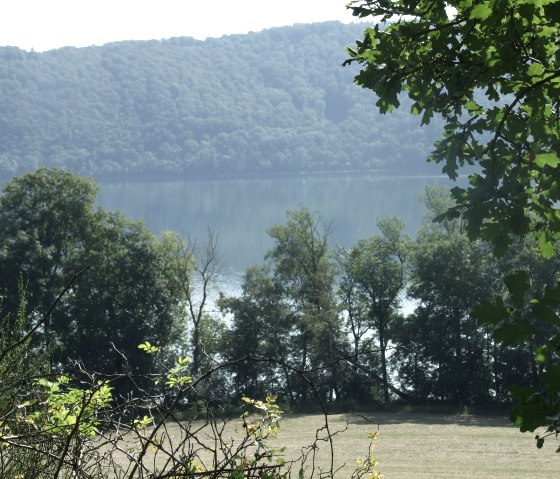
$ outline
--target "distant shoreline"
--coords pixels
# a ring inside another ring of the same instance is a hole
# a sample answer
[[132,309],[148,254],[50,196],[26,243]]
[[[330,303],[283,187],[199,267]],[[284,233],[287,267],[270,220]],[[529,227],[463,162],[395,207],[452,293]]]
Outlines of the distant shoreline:
[[268,173],[241,174],[183,175],[170,174],[154,175],[136,175],[132,176],[124,175],[97,175],[91,176],[98,182],[107,184],[128,182],[135,183],[146,183],[185,182],[224,181],[279,180],[303,178],[328,177],[339,176],[364,176],[391,177],[444,177],[445,175],[441,173],[430,173],[425,171],[412,171],[404,172],[401,170],[377,169],[369,170],[333,170]]
[[[336,170],[290,172],[271,174],[203,175],[186,175],[166,174],[156,175],[152,174],[140,175],[92,175],[81,173],[76,174],[93,178],[98,184],[143,183],[197,182],[211,182],[215,181],[222,182],[234,181],[281,180],[302,178],[307,179],[341,176],[345,177],[360,176],[372,176],[380,178],[386,177],[397,178],[448,178],[444,173],[430,172],[423,170],[402,172],[403,170],[373,169],[371,170]],[[25,175],[26,171],[9,176],[0,176],[0,185],[17,176]]]
[[[404,172],[400,169],[357,169],[335,170],[305,171],[270,172],[226,174],[187,174],[166,173],[158,174],[149,173],[143,174],[136,174],[124,173],[120,175],[101,175],[76,172],[76,174],[93,178],[97,182],[106,184],[117,183],[160,183],[180,181],[228,181],[251,180],[275,180],[305,178],[341,176],[359,176],[396,177],[412,177],[416,178],[427,177],[446,177],[444,173],[427,171],[427,168],[420,168],[416,170],[411,170]],[[22,172],[11,175],[0,175],[0,183],[4,183],[14,177],[23,175],[28,172]]]

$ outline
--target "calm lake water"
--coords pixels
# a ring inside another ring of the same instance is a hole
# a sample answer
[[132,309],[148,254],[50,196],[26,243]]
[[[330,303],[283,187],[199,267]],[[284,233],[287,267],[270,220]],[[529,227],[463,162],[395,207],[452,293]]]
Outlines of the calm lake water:
[[447,177],[390,177],[364,174],[360,176],[349,175],[290,178],[179,182],[102,184],[98,203],[106,209],[122,209],[131,219],[142,219],[156,235],[167,229],[175,230],[203,242],[210,227],[218,236],[220,253],[223,259],[224,274],[239,274],[248,267],[262,262],[266,252],[273,244],[265,231],[272,226],[286,221],[286,211],[306,207],[321,214],[332,226],[331,244],[349,247],[357,240],[377,233],[376,222],[378,218],[395,215],[405,220],[409,234],[415,234],[422,222],[424,206],[418,200],[427,184],[453,186]]

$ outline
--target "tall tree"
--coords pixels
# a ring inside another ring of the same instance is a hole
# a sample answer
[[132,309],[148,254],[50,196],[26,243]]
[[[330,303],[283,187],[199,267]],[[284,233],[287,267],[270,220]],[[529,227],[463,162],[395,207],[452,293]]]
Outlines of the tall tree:
[[[0,216],[3,226],[0,232],[0,265],[3,273],[0,279],[0,295],[7,311],[13,314],[13,300],[17,297],[18,277],[27,285],[29,307],[38,317],[45,312],[68,279],[76,272],[89,265],[90,270],[76,281],[43,329],[42,344],[52,352],[57,351],[56,358],[58,363],[67,365],[69,358],[82,360],[94,370],[113,372],[116,360],[123,367],[121,352],[129,358],[128,366],[134,370],[140,367],[146,355],[139,354],[137,346],[145,340],[167,344],[173,340],[176,314],[180,299],[179,284],[171,268],[175,261],[165,240],[156,238],[143,223],[128,221],[122,214],[93,209],[98,187],[92,180],[56,169],[43,169],[13,179],[4,185],[4,193],[0,198]],[[3,329],[9,328],[9,324],[2,324]]]
[[447,190],[435,187],[427,187],[424,197],[426,208],[426,222],[420,231],[411,254],[411,279],[407,294],[418,303],[413,314],[399,320],[394,329],[393,339],[397,345],[393,357],[397,363],[399,381],[419,400],[440,400],[463,404],[505,403],[511,399],[509,388],[512,384],[537,384],[537,366],[527,346],[515,348],[501,344],[492,338],[490,329],[485,325],[477,324],[472,311],[476,304],[489,299],[502,290],[501,275],[515,266],[526,270],[533,280],[532,284],[538,291],[547,280],[558,273],[557,261],[546,260],[536,253],[536,245],[527,239],[516,242],[505,257],[498,260],[492,254],[490,245],[481,241],[469,241],[458,220],[448,220],[434,224],[433,219],[454,204]]
[[204,336],[203,331],[207,330],[205,322],[211,322],[212,320],[207,309],[219,276],[221,267],[218,249],[218,238],[210,229],[206,243],[202,247],[194,240],[188,236],[176,244],[177,250],[177,274],[185,301],[185,310],[190,336],[190,347],[192,359],[192,366],[191,370],[193,375],[198,375],[204,362],[203,356],[208,352],[203,340]]
[[479,242],[470,242],[459,230],[448,232],[442,229],[429,228],[420,233],[412,257],[412,275],[408,295],[419,303],[414,313],[415,327],[412,332],[420,335],[425,369],[423,373],[432,382],[430,396],[439,400],[450,401],[462,406],[476,402],[484,402],[490,400],[489,365],[485,360],[486,337],[487,331],[479,327],[471,314],[471,309],[479,301],[487,299],[497,292],[500,278],[489,245]]
[[218,302],[220,309],[231,316],[231,325],[226,332],[223,353],[225,359],[236,362],[233,371],[233,385],[236,396],[260,397],[271,393],[278,394],[286,401],[296,402],[296,392],[293,386],[295,379],[292,371],[286,367],[291,363],[292,354],[291,339],[296,332],[290,308],[283,293],[282,285],[271,275],[270,265],[266,264],[250,268],[245,272],[242,284],[242,293],[240,297],[222,297]]
[[[297,333],[292,340],[298,345],[294,351],[294,358],[301,370],[324,367],[334,362],[337,356],[337,347],[341,341],[341,323],[337,312],[333,289],[336,270],[329,247],[330,225],[322,218],[304,208],[296,211],[287,211],[288,220],[285,225],[275,225],[267,231],[275,243],[266,256],[272,263],[274,274],[278,281],[283,287],[285,296],[291,305]],[[335,366],[321,373],[330,377],[324,379],[324,391],[327,398],[340,397],[338,371]],[[301,398],[305,400],[307,396],[307,388],[303,383],[300,392]]]
[[[68,358],[81,360],[89,370],[108,372],[119,371],[126,365],[130,372],[145,371],[151,361],[150,357],[138,349],[138,345],[146,341],[163,346],[175,342],[179,336],[178,323],[181,294],[174,267],[175,257],[169,247],[171,232],[163,239],[155,237],[142,222],[128,220],[120,212],[107,212],[100,210],[93,215],[83,251],[66,259],[63,265],[65,272],[76,270],[85,265],[91,266],[88,272],[77,282],[61,307],[57,308],[53,317],[52,332],[58,343],[56,356],[62,364],[67,362]],[[127,364],[123,364],[123,356],[127,357]]]
[[41,169],[36,172],[13,178],[3,186],[3,193],[0,197],[0,269],[2,273],[0,292],[4,311],[12,315],[17,312],[18,302],[18,281],[20,277],[26,287],[28,304],[30,311],[49,306],[63,285],[69,272],[63,270],[64,263],[69,256],[83,250],[83,244],[87,236],[94,212],[94,204],[98,191],[98,186],[89,178],[79,177],[71,173],[60,170]]
[[[369,317],[367,304],[359,293],[359,283],[352,271],[352,262],[347,248],[337,247],[336,257],[340,274],[337,293],[341,311],[350,340],[350,360],[351,366],[346,388],[350,391],[346,394],[352,401],[364,402],[371,398],[371,392],[376,386],[375,381],[371,381],[371,374],[380,370],[376,355],[369,353],[376,339],[372,336],[373,326]],[[367,370],[368,374],[364,374]]]
[[390,385],[387,352],[391,319],[400,306],[400,297],[406,284],[407,272],[408,239],[404,232],[404,223],[398,217],[380,219],[377,224],[381,234],[367,239],[361,239],[348,251],[343,268],[344,272],[341,284],[341,290],[347,310],[347,320],[353,335],[355,354],[357,344],[366,333],[366,328],[372,328],[375,332],[379,354],[384,402],[388,402]]

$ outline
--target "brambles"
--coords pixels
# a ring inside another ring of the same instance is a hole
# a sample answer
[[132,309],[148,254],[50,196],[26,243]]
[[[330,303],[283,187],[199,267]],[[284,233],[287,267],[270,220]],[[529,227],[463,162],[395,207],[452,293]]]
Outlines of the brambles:
[[[77,364],[75,370],[63,375],[42,371],[42,363],[29,351],[31,336],[25,333],[25,305],[23,301],[16,324],[21,328],[10,338],[2,336],[0,346],[0,409],[0,469],[2,477],[67,478],[146,478],[155,479],[188,477],[276,479],[294,477],[305,477],[315,469],[316,443],[303,447],[300,455],[294,458],[284,457],[285,448],[272,446],[277,440],[283,413],[272,394],[261,400],[244,397],[242,418],[230,420],[220,416],[219,411],[198,397],[197,390],[213,370],[198,378],[190,377],[190,359],[180,356],[170,361],[163,358],[162,349],[146,340],[138,348],[154,358],[153,369],[148,375],[154,386],[150,391],[141,387],[132,373],[99,376],[88,372]],[[115,380],[123,384],[123,379],[131,389],[127,396],[116,395],[111,385]],[[330,438],[327,416],[324,416],[329,437],[317,439],[322,441]],[[222,363],[215,371],[231,365]],[[374,462],[360,464],[360,470]]]

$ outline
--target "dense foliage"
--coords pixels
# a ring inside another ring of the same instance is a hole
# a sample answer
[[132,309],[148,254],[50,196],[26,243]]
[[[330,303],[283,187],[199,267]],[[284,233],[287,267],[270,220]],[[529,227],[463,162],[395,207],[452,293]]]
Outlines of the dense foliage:
[[[497,256],[502,256],[528,233],[537,239],[541,254],[548,258],[556,256],[560,231],[560,169],[560,117],[558,111],[560,50],[557,45],[560,29],[559,0],[491,0],[480,2],[452,0],[356,0],[349,5],[355,16],[369,18],[376,24],[367,29],[354,48],[348,48],[349,64],[358,64],[363,68],[355,78],[358,84],[375,92],[378,97],[377,106],[381,112],[389,112],[400,105],[399,93],[405,92],[412,102],[411,112],[422,115],[422,123],[427,124],[436,116],[443,118],[445,125],[443,138],[437,142],[430,159],[444,164],[444,170],[453,179],[464,165],[476,165],[480,170],[469,177],[469,187],[453,189],[456,204],[440,215],[440,221],[462,217],[471,240],[490,240]],[[538,365],[534,375],[540,377],[536,387],[516,387],[513,392],[516,402],[511,418],[524,431],[532,431],[541,425],[547,428],[547,435],[558,435],[560,431],[560,314],[560,297],[556,274],[549,274],[543,284],[525,270],[527,266],[515,261],[522,270],[512,269],[505,278],[506,293],[493,300],[484,301],[475,310],[479,323],[493,328],[495,339],[522,352],[529,346]],[[537,446],[543,446],[543,436],[537,435]]]
[[[396,217],[378,220],[380,234],[359,240],[349,249],[329,245],[330,224],[319,215],[304,209],[288,212],[287,222],[267,230],[274,243],[263,264],[246,270],[240,296],[219,298],[218,305],[227,318],[212,312],[209,296],[218,281],[219,259],[216,240],[211,234],[205,247],[169,232],[156,239],[142,223],[129,221],[120,214],[93,208],[98,187],[92,180],[59,170],[42,169],[8,181],[0,198],[0,218],[5,227],[0,233],[0,266],[5,273],[0,281],[4,334],[11,335],[20,307],[20,290],[24,286],[28,312],[23,329],[33,331],[34,349],[45,351],[55,370],[67,371],[75,361],[98,373],[136,374],[148,371],[151,359],[136,348],[143,340],[190,355],[189,373],[198,379],[223,362],[231,363],[226,372],[220,368],[199,386],[197,394],[219,404],[239,400],[242,396],[261,397],[273,392],[292,405],[314,404],[318,397],[324,405],[400,400],[482,406],[506,404],[510,399],[510,384],[537,385],[539,368],[527,347],[515,348],[491,337],[488,325],[475,323],[472,307],[502,292],[501,274],[515,266],[526,271],[536,292],[559,273],[559,263],[536,255],[534,240],[519,241],[504,259],[495,260],[488,242],[469,242],[457,218],[435,225],[431,219],[454,205],[446,191],[428,187],[425,198],[428,214],[425,226],[415,239],[406,236],[404,223]],[[67,282],[74,280],[52,312],[48,309]],[[404,315],[401,308],[406,295],[415,306]],[[113,382],[121,394],[124,385]]]
[[[275,243],[262,265],[251,268],[245,274],[240,297],[222,298],[218,305],[229,315],[231,323],[226,330],[220,355],[239,364],[233,370],[233,395],[262,394],[269,388],[295,404],[305,403],[302,386],[310,380],[324,404],[367,404],[400,400],[422,403],[438,403],[486,408],[508,404],[511,400],[510,387],[514,384],[537,387],[539,367],[528,346],[517,347],[493,337],[487,324],[478,324],[472,312],[475,305],[505,291],[501,281],[503,273],[516,264],[535,280],[535,288],[560,271],[559,261],[543,259],[535,250],[535,242],[528,239],[519,243],[502,259],[495,259],[490,244],[482,241],[470,242],[458,219],[434,225],[433,218],[454,204],[448,193],[435,187],[426,190],[427,222],[416,238],[409,238],[403,233],[404,225],[397,217],[379,220],[380,235],[360,240],[349,249],[328,247],[328,224],[318,215],[304,209],[288,213],[288,222],[268,230]],[[407,296],[411,306],[403,313],[403,301]]]
[[[376,114],[367,107],[366,94],[352,87],[352,71],[341,67],[344,57],[343,48],[359,34],[363,26],[333,22],[271,29],[262,32],[197,41],[191,38],[176,38],[159,41],[113,43],[101,47],[67,48],[40,53],[23,51],[16,48],[0,48],[0,177],[7,177],[45,166],[66,168],[78,173],[106,177],[183,177],[270,174],[334,170],[391,169],[421,170],[426,167],[421,160],[428,152],[439,127],[420,130],[407,113],[388,118]],[[407,131],[407,142],[402,141],[402,131]]]
[[[190,376],[190,359],[179,355],[167,360],[163,350],[147,341],[138,345],[138,349],[152,358],[152,368],[149,373],[150,390],[139,386],[140,375],[129,370],[123,373],[102,375],[85,371],[82,366],[71,368],[64,374],[46,370],[44,361],[47,357],[34,355],[31,345],[35,330],[26,330],[27,312],[24,289],[11,332],[0,332],[0,439],[2,447],[0,458],[0,473],[5,478],[65,479],[76,478],[101,479],[207,477],[213,479],[258,477],[272,479],[282,479],[312,477],[318,472],[323,476],[332,477],[339,467],[332,447],[333,436],[344,431],[330,431],[327,415],[323,426],[324,434],[317,433],[314,442],[303,444],[298,452],[287,457],[278,439],[283,412],[271,394],[260,400],[243,397],[238,408],[238,417],[229,420],[197,398],[199,390],[212,371],[199,378]],[[370,445],[364,457],[359,462],[352,477],[380,478],[375,469],[377,463],[372,455],[376,433],[370,435]],[[115,383],[127,380],[129,387],[126,396],[116,396]],[[330,443],[330,453],[320,455],[318,444]],[[68,287],[57,296],[60,301],[69,291]],[[52,310],[42,317],[43,323]]]
[[[64,368],[78,359],[90,370],[101,372],[114,372],[127,367],[146,370],[148,358],[138,352],[137,345],[146,339],[164,345],[170,343],[175,336],[181,293],[177,279],[177,271],[189,264],[173,254],[178,238],[170,232],[157,239],[143,223],[130,221],[118,212],[108,212],[94,206],[98,188],[93,180],[56,169],[41,169],[35,172],[14,178],[5,184],[0,199],[0,271],[0,298],[3,314],[10,318],[17,318],[21,286],[25,288],[28,311],[26,328],[32,328],[51,306],[57,295],[74,275],[89,268],[75,283],[34,335],[36,345],[50,354],[55,362]],[[9,319],[4,318],[1,325],[5,333],[13,327]],[[128,359],[128,363],[123,361],[123,353]]]
[[[271,386],[283,391],[282,382],[273,376],[256,391],[263,400],[246,398],[244,382],[232,383],[228,371],[239,373],[241,364],[250,364],[252,360],[232,356],[228,363],[225,325],[205,312],[205,299],[194,299],[199,290],[204,298],[217,270],[215,242],[211,234],[206,248],[199,248],[169,232],[156,239],[143,224],[93,206],[98,186],[90,179],[57,169],[40,169],[8,181],[0,198],[0,267],[4,273],[0,285],[0,445],[0,469],[2,477],[71,478],[75,477],[156,478],[203,476],[213,478],[267,477],[271,479],[312,476],[317,469],[318,442],[330,444],[320,473],[333,477],[336,468],[332,437],[327,416],[314,441],[289,458],[273,445],[282,413],[275,396],[265,393]],[[270,230],[280,244],[270,253],[281,266],[277,269],[294,334],[294,346],[289,353],[279,348],[265,353],[266,360],[289,371],[298,389],[291,402],[320,401],[325,394],[323,376],[332,377],[333,367],[307,377],[308,359],[321,368],[325,361],[337,362],[334,347],[322,354],[320,340],[331,335],[330,325],[321,323],[324,316],[337,320],[333,289],[334,269],[328,259],[327,236],[320,232],[308,211],[291,213],[293,221]],[[377,477],[371,444],[354,477]],[[242,403],[243,414],[230,425],[215,407]],[[309,248],[301,249],[295,270],[291,257],[302,241],[310,240]],[[177,350],[192,347],[194,361]],[[184,341],[188,322],[191,326],[192,341]],[[220,333],[220,348],[214,348],[215,335]],[[302,295],[297,304],[289,305],[294,295]],[[291,342],[284,330],[277,336]],[[245,356],[254,346],[246,343]],[[258,298],[271,301],[266,293]]]
[[[447,192],[434,187],[426,189],[427,222],[416,238],[406,237],[404,223],[396,217],[378,220],[379,235],[361,239],[348,249],[330,247],[330,224],[318,214],[305,209],[288,212],[286,223],[273,226],[267,232],[274,242],[263,263],[246,271],[240,297],[221,297],[217,304],[226,317],[210,312],[207,293],[219,270],[216,240],[211,234],[204,248],[169,233],[156,239],[143,225],[93,207],[97,186],[92,180],[59,170],[42,169],[8,181],[0,198],[0,217],[5,227],[0,237],[1,267],[9,273],[1,283],[2,315],[0,334],[0,439],[4,444],[4,469],[67,477],[86,469],[92,478],[111,468],[120,477],[134,477],[139,469],[161,473],[193,467],[209,470],[212,478],[236,468],[243,470],[265,467],[296,473],[292,468],[315,452],[314,445],[295,462],[266,466],[262,463],[278,453],[257,436],[280,418],[272,392],[290,407],[342,408],[400,401],[484,408],[504,405],[548,380],[547,393],[555,394],[555,366],[549,365],[542,375],[542,359],[533,355],[530,329],[524,347],[516,345],[516,328],[499,327],[491,336],[492,315],[477,324],[473,311],[482,319],[486,310],[474,304],[487,300],[492,312],[505,308],[505,303],[491,303],[493,296],[506,292],[499,278],[514,266],[522,271],[505,284],[512,305],[527,310],[543,333],[554,327],[536,316],[558,293],[548,289],[540,303],[527,304],[524,296],[529,283],[536,293],[560,273],[559,260],[542,258],[532,238],[517,241],[504,258],[496,259],[488,242],[470,241],[457,218],[434,224],[432,219],[455,205]],[[235,455],[217,447],[214,466],[201,459],[208,447],[204,442],[182,457],[175,448],[187,447],[194,430],[183,414],[204,419],[221,445],[224,431],[211,410],[243,401],[264,412],[263,423],[245,422],[246,432]],[[163,428],[178,427],[179,443],[164,443]],[[123,440],[137,453],[119,459]],[[144,462],[153,446],[160,465]],[[253,445],[262,448],[254,461],[246,455]],[[539,354],[548,355],[546,337],[541,336]],[[406,312],[401,308],[407,295],[413,302]],[[320,441],[332,441],[327,420],[325,437]],[[8,281],[18,271],[21,282]],[[536,403],[540,411],[548,412],[543,403]],[[260,402],[246,396],[268,398]],[[96,446],[103,437],[104,448]]]
[[495,243],[497,251],[503,252],[512,234],[537,233],[546,252],[552,254],[550,240],[560,236],[560,224],[558,218],[559,182],[560,119],[558,111],[560,53],[557,44],[560,27],[560,11],[557,0],[492,0],[483,2],[461,1],[353,1],[351,7],[355,15],[379,22],[367,30],[355,49],[347,49],[353,61],[363,66],[356,78],[357,83],[374,91],[378,96],[377,106],[381,112],[389,112],[400,105],[399,93],[405,92],[412,102],[411,111],[422,116],[422,124],[429,124],[435,115],[443,117],[445,124],[444,137],[438,141],[430,160],[443,163],[448,176],[455,179],[461,166],[477,164],[481,172],[470,176],[470,187],[454,189],[454,196],[458,204],[449,214],[461,215],[466,219],[470,237],[480,236]]

